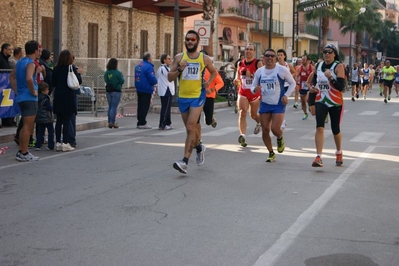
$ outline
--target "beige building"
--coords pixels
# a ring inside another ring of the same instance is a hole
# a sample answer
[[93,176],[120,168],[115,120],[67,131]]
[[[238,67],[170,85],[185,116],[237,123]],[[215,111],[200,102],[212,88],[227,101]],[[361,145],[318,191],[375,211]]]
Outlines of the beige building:
[[[62,0],[62,49],[70,49],[76,57],[105,58],[113,57],[124,58],[140,58],[145,51],[150,51],[156,59],[163,53],[172,53],[174,43],[174,0],[161,0],[157,1],[149,0],[132,1],[120,0]],[[2,0],[2,15],[0,19],[0,43],[7,42],[14,46],[23,46],[26,41],[33,39],[38,40],[46,49],[53,50],[54,10],[54,0]],[[178,20],[179,32],[178,52],[182,49],[183,20],[187,16],[202,13],[202,5],[194,0],[190,1],[178,0],[180,19]]]

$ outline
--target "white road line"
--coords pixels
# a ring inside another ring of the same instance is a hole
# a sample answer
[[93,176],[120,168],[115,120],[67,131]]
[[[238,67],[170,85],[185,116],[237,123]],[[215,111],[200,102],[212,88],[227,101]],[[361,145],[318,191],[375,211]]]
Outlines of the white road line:
[[358,114],[360,115],[375,115],[379,113],[379,111],[364,111],[360,113]]
[[313,220],[316,216],[323,208],[335,195],[352,174],[359,168],[366,157],[367,159],[376,146],[369,146],[324,192],[307,210],[300,215],[294,224],[280,236],[280,237],[265,253],[261,255],[254,265],[257,266],[268,266],[277,265],[277,261],[283,254],[293,243],[296,239],[299,233],[301,233]]
[[[99,148],[110,146],[121,143],[138,140],[139,139],[144,137],[133,137],[135,138],[131,138],[113,142],[100,145],[98,145],[82,149],[75,149],[74,151],[68,152],[58,152],[54,155],[49,156],[40,158],[40,161],[42,161],[62,156],[66,155],[70,155],[74,153],[87,151]],[[36,162],[32,161],[34,162],[19,162],[0,167],[0,170],[13,167],[16,166],[23,166],[25,165],[29,167],[32,167]]]
[[385,133],[377,132],[361,132],[349,141],[356,142],[375,143],[377,143],[381,137],[385,135]]
[[150,135],[152,136],[169,136],[179,134],[187,131],[186,130],[185,128],[180,128],[178,129],[164,130],[160,130],[156,133]]
[[394,116],[399,116],[399,112],[395,112],[391,115]]
[[226,127],[221,129],[215,130],[213,130],[206,133],[203,133],[202,136],[219,136],[231,133],[237,131],[237,134],[239,134],[238,132],[238,128],[236,127]]
[[[315,136],[315,131],[308,133],[300,137],[300,139],[305,140],[314,140]],[[324,139],[325,139],[330,136],[332,135],[332,134],[331,130],[324,130]]]

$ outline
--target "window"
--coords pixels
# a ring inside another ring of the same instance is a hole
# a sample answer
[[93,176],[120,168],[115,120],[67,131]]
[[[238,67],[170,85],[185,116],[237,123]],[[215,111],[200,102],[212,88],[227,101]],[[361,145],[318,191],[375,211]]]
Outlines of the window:
[[98,24],[90,23],[88,25],[88,57],[93,58],[97,58],[98,56]]
[[140,35],[140,57],[143,57],[144,53],[148,51],[148,31],[145,30],[141,30]]
[[41,43],[43,48],[52,51],[53,49],[53,43],[54,23],[54,19],[49,17],[42,17],[42,38]]
[[170,33],[165,33],[164,42],[164,53],[170,55],[172,55],[171,50],[171,38],[172,38]]

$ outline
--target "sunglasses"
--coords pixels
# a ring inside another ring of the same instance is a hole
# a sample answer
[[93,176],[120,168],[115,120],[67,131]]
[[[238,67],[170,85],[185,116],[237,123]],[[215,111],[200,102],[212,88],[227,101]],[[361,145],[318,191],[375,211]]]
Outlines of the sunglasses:
[[324,50],[323,53],[326,54],[332,54],[335,52],[331,50]]
[[265,54],[264,57],[268,58],[269,57],[273,58],[277,56],[273,54]]
[[190,42],[188,41],[194,42],[198,39],[195,38],[187,38],[185,39],[187,43],[188,42]]

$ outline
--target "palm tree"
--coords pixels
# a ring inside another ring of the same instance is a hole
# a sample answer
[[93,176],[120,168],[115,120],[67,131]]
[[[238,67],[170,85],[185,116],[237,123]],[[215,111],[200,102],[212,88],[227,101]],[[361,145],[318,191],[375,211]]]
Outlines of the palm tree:
[[396,31],[396,27],[395,23],[389,20],[384,20],[381,24],[380,30],[374,33],[373,38],[375,40],[380,41],[380,44],[382,44],[383,51],[383,55],[387,57],[388,48],[389,44],[393,46],[398,44],[399,40],[399,39],[398,35]]
[[367,32],[371,37],[381,30],[380,29],[382,22],[382,17],[381,13],[374,11],[379,8],[370,2],[370,0],[365,0],[362,4],[362,9],[358,5],[356,10],[361,10],[359,13],[353,12],[353,9],[344,8],[340,10],[339,14],[340,18],[340,24],[341,34],[344,35],[348,33],[352,34],[352,32],[355,32],[356,58],[356,62],[360,62],[361,58],[361,54],[363,38],[363,33]]
[[329,27],[329,23],[330,19],[337,20],[339,21],[342,17],[339,13],[342,8],[355,10],[355,5],[359,4],[361,0],[333,0],[328,2],[328,6],[322,8],[322,10],[316,9],[309,11],[305,13],[305,18],[307,21],[318,20],[321,16],[321,25],[323,41],[322,46],[325,46],[327,43],[327,39]]
[[204,50],[211,56],[213,56],[213,34],[215,30],[214,21],[214,16],[216,9],[219,5],[219,1],[217,0],[203,0],[203,17],[201,17],[205,20],[210,20],[211,22],[211,34],[209,40],[209,45],[204,47]]

